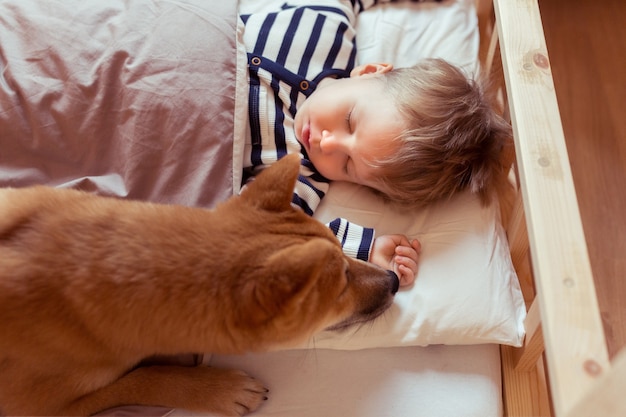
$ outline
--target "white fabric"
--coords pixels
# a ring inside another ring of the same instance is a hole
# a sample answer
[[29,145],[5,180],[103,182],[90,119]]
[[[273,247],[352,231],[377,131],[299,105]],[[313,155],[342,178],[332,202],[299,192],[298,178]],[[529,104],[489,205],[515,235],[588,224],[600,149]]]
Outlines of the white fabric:
[[[205,364],[218,367],[241,369],[263,382],[269,390],[268,399],[253,415],[260,417],[456,417],[501,417],[502,413],[499,350],[498,345],[459,346],[434,345],[426,347],[385,348],[348,351],[318,349],[310,350],[296,350],[239,356],[219,355],[207,356]],[[161,407],[123,406],[107,411],[101,415],[122,417],[133,416],[199,416],[216,417],[215,415]]]
[[380,62],[391,62],[397,67],[413,66],[420,58],[442,58],[462,68],[469,74],[477,73],[478,64],[479,34],[477,28],[477,17],[473,0],[449,0],[438,3],[427,2],[423,3],[404,2],[380,5],[361,13],[357,20],[357,63]]
[[396,295],[394,305],[378,319],[359,328],[346,330],[342,333],[325,332],[317,336],[307,347],[347,349],[410,345],[499,343],[520,346],[524,336],[525,306],[517,278],[511,262],[505,234],[499,223],[497,205],[483,208],[476,197],[466,193],[458,196],[452,200],[433,205],[419,211],[403,211],[386,204],[366,188],[352,184],[335,182],[315,214],[322,222],[337,215],[367,227],[373,227],[378,235],[393,233],[404,233],[411,238],[420,240],[422,247],[417,278],[413,286],[399,291]]
[[322,349],[290,351],[240,356],[226,356],[214,355],[209,364],[216,366],[245,369],[248,373],[264,382],[269,389],[268,400],[254,415],[261,417],[394,417],[402,416],[421,417],[493,417],[502,416],[499,351],[497,345],[451,346],[438,345],[425,348],[386,348],[349,351],[326,350]]

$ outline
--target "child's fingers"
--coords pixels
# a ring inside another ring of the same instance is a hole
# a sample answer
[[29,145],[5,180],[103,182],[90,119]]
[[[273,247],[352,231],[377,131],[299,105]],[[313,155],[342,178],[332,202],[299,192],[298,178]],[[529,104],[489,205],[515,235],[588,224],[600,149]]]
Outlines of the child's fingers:
[[416,260],[410,257],[402,256],[396,256],[394,260],[398,266],[403,266],[410,269],[415,273],[417,270],[417,264]]
[[398,247],[396,250],[396,255],[393,260],[396,264],[397,271],[399,274],[400,282],[400,286],[406,286],[412,284],[414,281],[417,273],[418,265],[418,252],[412,247]]
[[416,249],[415,247],[411,245],[412,246],[396,246],[395,251],[396,255],[410,258],[416,261],[417,261],[419,252],[419,248]]
[[399,274],[400,286],[402,287],[410,285],[414,282],[415,278],[415,273],[411,269],[404,265],[400,264],[398,264],[398,270]]

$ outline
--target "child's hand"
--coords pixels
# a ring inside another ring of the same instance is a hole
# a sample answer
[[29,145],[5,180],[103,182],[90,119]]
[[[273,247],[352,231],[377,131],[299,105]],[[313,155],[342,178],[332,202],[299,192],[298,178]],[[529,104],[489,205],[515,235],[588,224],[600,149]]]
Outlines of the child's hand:
[[420,242],[415,239],[410,242],[406,236],[402,235],[384,235],[374,239],[369,261],[388,270],[393,270],[398,276],[400,280],[400,286],[406,286],[410,285],[414,282],[417,271],[417,264],[421,247]]

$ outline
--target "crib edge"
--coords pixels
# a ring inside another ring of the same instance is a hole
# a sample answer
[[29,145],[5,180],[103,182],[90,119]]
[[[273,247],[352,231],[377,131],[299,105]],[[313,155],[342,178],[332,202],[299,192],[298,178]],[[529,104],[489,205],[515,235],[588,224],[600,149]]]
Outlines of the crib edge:
[[[504,213],[503,218],[509,219],[507,230],[512,257],[529,307],[533,302],[540,318],[538,329],[545,353],[537,355],[537,338],[530,338],[534,333],[530,331],[524,347],[519,350],[502,346],[503,392],[506,416],[549,415],[564,416],[575,415],[581,407],[581,398],[587,398],[601,381],[619,379],[612,374],[596,294],[564,137],[539,8],[537,0],[475,0],[481,38],[480,62],[502,86],[502,107],[513,125],[516,156],[514,166],[518,188],[517,201],[511,213]],[[535,366],[529,366],[526,354],[539,356]]]

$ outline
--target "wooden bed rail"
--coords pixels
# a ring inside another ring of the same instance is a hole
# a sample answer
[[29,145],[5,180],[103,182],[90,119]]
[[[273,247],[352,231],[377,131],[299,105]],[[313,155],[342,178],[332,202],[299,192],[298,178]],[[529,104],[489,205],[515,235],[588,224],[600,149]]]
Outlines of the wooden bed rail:
[[[527,337],[523,349],[502,347],[502,357],[505,411],[507,416],[554,415],[558,417],[577,417],[597,415],[618,415],[607,403],[606,396],[617,393],[626,383],[626,352],[617,360],[612,373],[610,364],[585,240],[565,142],[537,0],[476,0],[481,36],[481,62],[488,71],[501,66],[506,87],[505,94],[515,139],[516,165],[520,190],[518,202],[510,216],[508,235],[513,260],[530,309],[526,323]],[[598,397],[606,400],[598,404]],[[622,407],[619,415],[626,415]],[[547,369],[544,373],[544,357]]]

